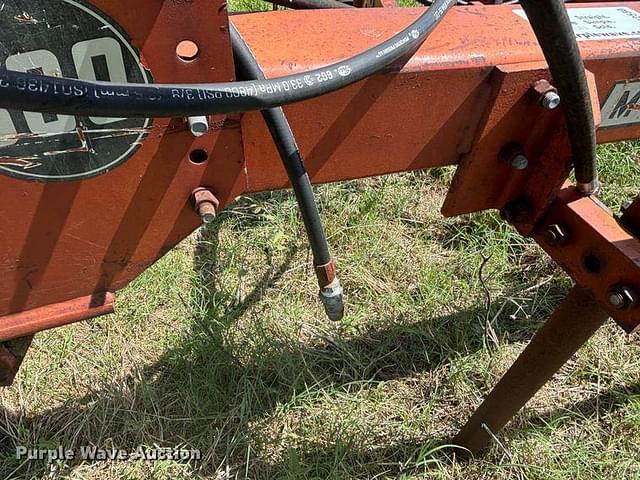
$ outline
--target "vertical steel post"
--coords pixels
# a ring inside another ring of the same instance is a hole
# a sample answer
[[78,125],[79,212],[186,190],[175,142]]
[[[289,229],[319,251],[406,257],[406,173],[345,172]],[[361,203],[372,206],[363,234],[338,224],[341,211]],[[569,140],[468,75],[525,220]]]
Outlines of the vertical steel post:
[[26,354],[31,345],[33,339],[33,335],[27,336],[0,343],[0,387],[11,386]]
[[453,443],[469,450],[472,454],[476,454],[490,443],[491,434],[496,434],[526,403],[598,329],[609,317],[587,290],[575,286],[537,333],[522,353],[505,374],[454,439]]

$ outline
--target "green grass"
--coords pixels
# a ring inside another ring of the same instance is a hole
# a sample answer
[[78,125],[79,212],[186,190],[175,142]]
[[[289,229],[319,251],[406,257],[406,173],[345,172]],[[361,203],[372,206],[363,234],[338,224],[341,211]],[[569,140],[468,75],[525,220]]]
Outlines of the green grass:
[[[308,250],[295,201],[287,191],[242,198],[223,213],[214,225],[191,236],[118,296],[116,314],[38,335],[14,387],[0,391],[0,478],[99,479],[366,479],[513,479],[640,478],[640,350],[637,338],[628,336],[612,324],[605,326],[498,436],[501,443],[473,461],[459,462],[443,448],[570,288],[570,280],[531,242],[518,235],[492,212],[445,220],[438,214],[451,176],[450,168],[318,187],[318,197],[346,293],[347,317],[338,325],[325,319],[319,303]],[[16,462],[15,445],[79,448],[80,444],[131,449],[154,445],[200,449],[203,459],[191,462]],[[640,179],[639,144],[626,143],[599,149],[605,200],[613,210],[637,193]],[[487,303],[478,270],[487,257],[482,276],[491,298]]]
[[[444,220],[438,212],[452,171],[438,170],[318,187],[318,196],[345,287],[348,315],[337,325],[323,318],[296,203],[287,191],[242,198],[222,214],[215,225],[192,236],[119,295],[116,314],[39,335],[15,386],[1,393],[6,452],[0,458],[0,478],[126,478],[130,479],[221,478],[404,478],[640,478],[637,457],[640,428],[640,364],[637,340],[609,324],[553,379],[499,436],[501,443],[477,459],[462,464],[439,446],[446,444],[570,287],[570,282],[534,244],[522,238],[491,213]],[[18,463],[12,454],[16,445],[62,445],[71,449],[87,444],[133,450],[142,445],[183,446],[201,450],[202,460],[191,462],[68,463],[51,465],[37,461]],[[637,144],[621,144],[600,149],[606,189],[603,196],[613,207],[632,195],[640,179]],[[483,276],[492,300],[487,304],[477,271],[488,256]],[[488,314],[494,335],[484,327]]]

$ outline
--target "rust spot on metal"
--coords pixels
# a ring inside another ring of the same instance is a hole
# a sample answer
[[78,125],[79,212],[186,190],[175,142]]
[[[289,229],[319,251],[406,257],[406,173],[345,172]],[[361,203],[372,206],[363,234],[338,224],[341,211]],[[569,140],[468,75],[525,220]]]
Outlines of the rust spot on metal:
[[[23,141],[19,146],[36,146],[44,143],[44,141],[36,141],[62,135],[71,134],[76,134],[80,143],[80,146],[60,150],[44,151],[36,155],[26,156],[0,156],[0,165],[4,166],[19,167],[25,170],[32,169],[42,165],[44,160],[56,156],[74,153],[81,153],[96,154],[88,145],[88,135],[92,135],[91,140],[101,140],[112,138],[136,135],[149,132],[152,127],[138,128],[92,129],[87,129],[80,127],[73,132],[45,133],[17,133],[0,135],[0,142],[10,142]],[[35,140],[30,142],[25,140]],[[137,145],[141,142],[135,142]]]
[[326,288],[331,285],[334,281],[336,277],[337,268],[334,260],[325,265],[315,266],[315,270],[319,285],[321,289]]

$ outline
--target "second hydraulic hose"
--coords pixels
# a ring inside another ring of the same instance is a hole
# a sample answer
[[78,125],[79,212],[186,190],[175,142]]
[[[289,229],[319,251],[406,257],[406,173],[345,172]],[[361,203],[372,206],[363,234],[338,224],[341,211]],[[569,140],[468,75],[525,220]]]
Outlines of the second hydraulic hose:
[[569,138],[571,145],[577,185],[582,192],[589,195],[597,192],[599,186],[596,162],[596,140],[594,119],[585,70],[576,39],[566,7],[562,0],[521,0],[521,4],[526,13],[547,61],[555,84],[562,99]]
[[[299,205],[314,259],[314,265],[320,288],[320,296],[328,317],[333,320],[340,320],[344,314],[344,308],[342,290],[336,272],[335,264],[330,255],[326,237],[312,187],[300,153],[292,131],[282,108],[279,107],[261,111],[263,116],[283,162]],[[233,25],[231,25],[231,36],[234,55],[241,71],[248,79],[265,80],[263,73],[249,48]]]

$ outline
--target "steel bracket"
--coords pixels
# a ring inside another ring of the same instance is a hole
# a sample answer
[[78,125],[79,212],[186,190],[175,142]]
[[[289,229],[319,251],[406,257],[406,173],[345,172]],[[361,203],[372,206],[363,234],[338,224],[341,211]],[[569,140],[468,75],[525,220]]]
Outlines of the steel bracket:
[[[529,233],[548,207],[569,174],[571,163],[571,154],[562,109],[545,109],[541,103],[542,86],[547,85],[549,92],[553,90],[546,64],[542,62],[497,66],[490,79],[492,91],[491,104],[478,130],[472,149],[462,159],[442,209],[444,216],[455,216],[483,210],[496,209],[505,211],[507,217],[516,215],[523,231]],[[594,76],[588,72],[593,98],[597,100]],[[595,111],[599,113],[599,106],[595,103]],[[518,158],[525,160],[516,164]]]
[[8,342],[0,343],[0,387],[10,386],[13,382],[28,350],[34,337],[31,334],[30,336],[22,337]]
[[[611,303],[611,294],[622,287],[634,291],[640,291],[640,240],[625,230],[607,208],[596,197],[585,197],[573,186],[565,184],[544,217],[536,227],[532,235],[536,241],[568,274],[578,284],[591,292],[594,297],[616,322],[626,331],[630,333],[637,329],[640,324],[640,309],[635,305],[624,306]],[[560,229],[563,233],[563,241],[555,241],[557,235],[550,235],[553,231]],[[513,223],[521,233],[528,232],[528,225]]]

